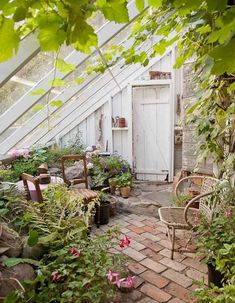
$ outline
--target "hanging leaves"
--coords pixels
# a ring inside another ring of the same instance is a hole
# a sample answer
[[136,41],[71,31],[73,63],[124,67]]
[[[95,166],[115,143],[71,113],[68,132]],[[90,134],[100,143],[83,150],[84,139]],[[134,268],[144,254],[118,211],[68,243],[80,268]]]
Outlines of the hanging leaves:
[[30,95],[35,96],[41,96],[45,94],[46,93],[45,89],[40,88],[38,89],[31,92],[30,91]]
[[56,61],[56,69],[63,73],[68,73],[73,71],[77,68],[76,67],[74,64],[70,64],[66,62],[61,58],[58,58]]
[[63,105],[63,101],[61,100],[52,100],[50,103],[51,106],[56,107],[61,107]]
[[20,39],[14,28],[14,21],[6,18],[1,18],[1,15],[0,18],[0,45],[1,43],[0,52],[0,62],[6,61],[10,58],[17,52],[19,44]]
[[65,85],[66,81],[59,78],[54,78],[53,80],[49,81],[50,85],[52,85],[54,87],[63,87]]

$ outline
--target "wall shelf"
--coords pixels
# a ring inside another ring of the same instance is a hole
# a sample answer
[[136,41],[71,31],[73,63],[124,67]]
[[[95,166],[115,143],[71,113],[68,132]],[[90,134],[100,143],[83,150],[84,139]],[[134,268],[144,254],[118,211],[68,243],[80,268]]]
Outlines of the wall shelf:
[[127,131],[128,129],[128,127],[121,127],[123,128],[119,127],[112,127],[112,130],[115,131]]

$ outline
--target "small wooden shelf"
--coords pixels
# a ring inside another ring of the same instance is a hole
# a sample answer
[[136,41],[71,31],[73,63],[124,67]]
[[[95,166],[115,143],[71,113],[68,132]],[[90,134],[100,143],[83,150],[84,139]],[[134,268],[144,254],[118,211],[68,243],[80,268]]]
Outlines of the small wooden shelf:
[[128,129],[128,127],[112,127],[112,130],[115,131],[127,131]]

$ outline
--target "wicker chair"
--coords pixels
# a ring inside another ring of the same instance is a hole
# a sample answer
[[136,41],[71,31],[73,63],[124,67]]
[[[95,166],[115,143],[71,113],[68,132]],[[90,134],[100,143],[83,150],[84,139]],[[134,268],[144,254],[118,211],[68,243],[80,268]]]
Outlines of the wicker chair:
[[[196,225],[198,216],[198,214],[200,211],[206,216],[208,220],[212,220],[213,213],[217,205],[209,200],[207,197],[214,193],[214,188],[218,181],[218,179],[212,177],[206,176],[190,176],[181,179],[177,184],[175,190],[175,194],[178,199],[180,195],[180,187],[184,182],[189,181],[200,181],[201,183],[200,190],[198,195],[190,199],[185,207],[163,207],[159,208],[159,216],[161,221],[166,224],[167,228],[167,233],[168,237],[171,242],[171,259],[173,259],[175,242],[175,229],[184,230],[189,230]],[[197,209],[192,207],[195,203],[199,203],[199,208]]]

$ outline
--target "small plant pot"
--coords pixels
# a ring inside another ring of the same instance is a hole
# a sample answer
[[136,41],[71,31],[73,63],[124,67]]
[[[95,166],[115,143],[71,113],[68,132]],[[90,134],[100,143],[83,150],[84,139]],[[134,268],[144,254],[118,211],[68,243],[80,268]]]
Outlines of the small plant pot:
[[130,195],[131,187],[120,187],[120,193],[123,198],[128,198]]
[[95,223],[98,227],[100,225],[104,225],[109,223],[110,213],[110,202],[108,201],[104,201],[106,202],[101,202],[100,206],[97,206],[94,221],[95,219]]
[[217,270],[216,269],[214,265],[210,263],[207,264],[208,268],[208,285],[213,284],[218,287],[222,287],[222,282],[224,278],[223,274],[222,274]]

